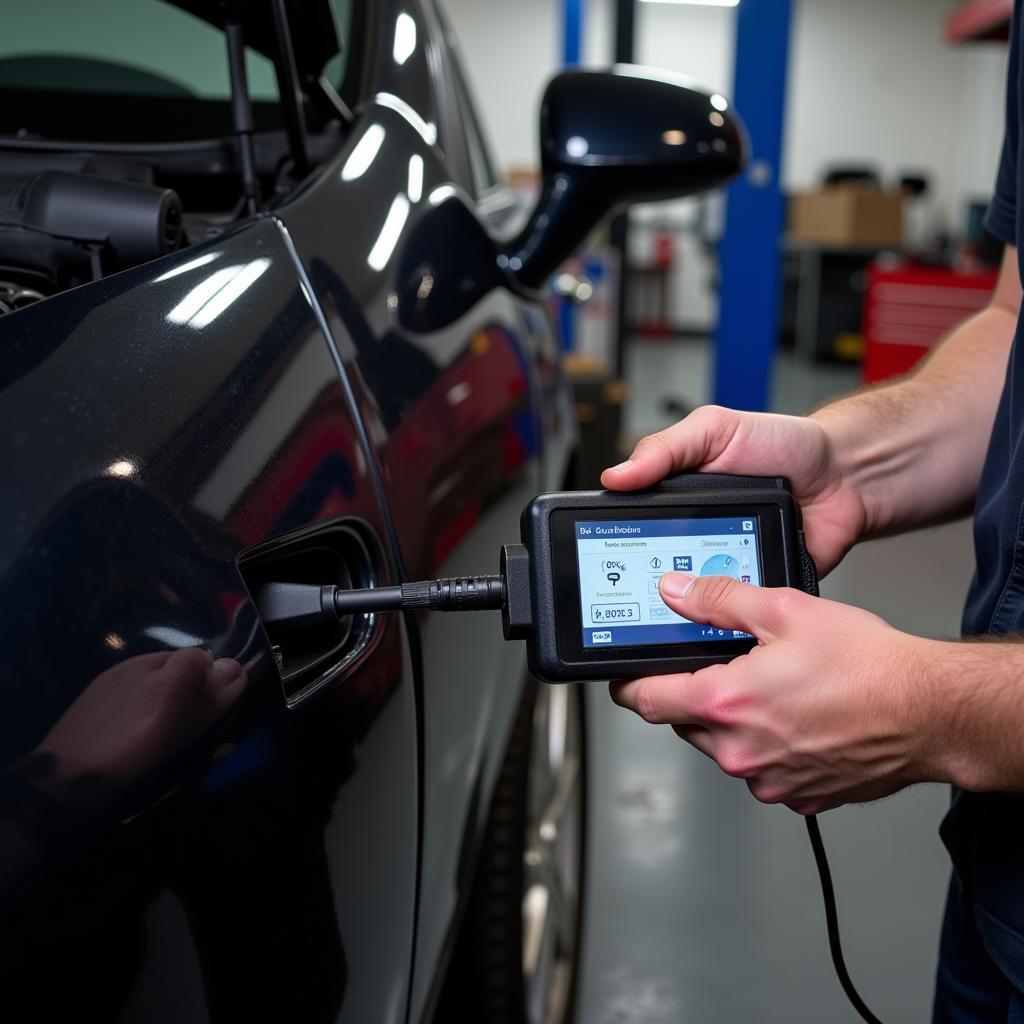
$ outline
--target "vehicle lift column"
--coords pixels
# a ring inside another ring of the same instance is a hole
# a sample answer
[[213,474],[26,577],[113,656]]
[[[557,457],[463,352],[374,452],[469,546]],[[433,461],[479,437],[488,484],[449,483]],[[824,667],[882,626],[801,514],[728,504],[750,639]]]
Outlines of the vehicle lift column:
[[[586,0],[563,0],[562,62],[564,67],[573,67],[580,64]],[[573,347],[575,336],[577,312],[574,303],[563,296],[558,303],[561,344],[563,351],[570,351]]]
[[751,142],[751,158],[745,174],[728,188],[725,232],[720,247],[720,309],[716,343],[713,393],[716,404],[747,410],[765,410],[769,405],[772,361],[777,345],[781,296],[782,238],[784,227],[784,200],[780,182],[792,0],[743,0],[736,9],[735,73],[732,100],[747,125]]

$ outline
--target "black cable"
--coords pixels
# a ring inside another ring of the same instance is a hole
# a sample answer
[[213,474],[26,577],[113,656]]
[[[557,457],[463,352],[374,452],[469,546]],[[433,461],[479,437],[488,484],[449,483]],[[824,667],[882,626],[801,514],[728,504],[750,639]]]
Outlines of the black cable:
[[502,610],[505,603],[506,588],[502,575],[447,578],[416,582],[381,588],[349,590],[332,585],[272,582],[261,585],[254,594],[263,624],[295,628],[306,628],[339,616],[401,610],[467,611],[480,610]]
[[835,894],[829,865],[816,815],[807,815],[805,821],[820,880],[825,911],[829,946],[834,968],[841,985],[849,1001],[863,1020],[871,1024],[882,1024],[879,1018],[875,1016],[867,1006],[854,985],[847,969],[842,951]]
[[503,577],[497,575],[449,578],[401,584],[402,607],[407,610],[427,609],[445,611],[500,610],[504,604],[505,588]]

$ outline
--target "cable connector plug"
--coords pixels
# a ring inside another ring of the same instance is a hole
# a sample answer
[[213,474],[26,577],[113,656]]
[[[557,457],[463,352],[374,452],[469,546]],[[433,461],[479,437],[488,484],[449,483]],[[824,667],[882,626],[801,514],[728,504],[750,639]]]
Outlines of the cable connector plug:
[[501,576],[490,576],[449,578],[401,584],[402,607],[407,610],[427,609],[438,611],[501,610],[504,602],[504,585]]
[[340,589],[336,586],[273,582],[262,585],[254,595],[263,624],[293,628],[307,628],[334,618],[385,611],[410,610],[458,611],[501,610],[505,608],[505,585],[501,576],[490,576],[447,578],[403,584],[399,586],[351,590]]

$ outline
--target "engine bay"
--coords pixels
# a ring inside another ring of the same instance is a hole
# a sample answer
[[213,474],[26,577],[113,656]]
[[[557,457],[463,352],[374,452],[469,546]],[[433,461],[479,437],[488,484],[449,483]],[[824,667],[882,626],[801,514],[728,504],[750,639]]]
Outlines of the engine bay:
[[[242,193],[237,140],[229,136],[179,144],[132,146],[98,144],[94,150],[10,137],[0,144],[0,316],[65,290],[150,261],[220,234],[256,211],[247,208]],[[283,130],[257,131],[252,138],[253,170],[262,209],[270,208],[293,190],[300,179]],[[325,160],[341,143],[347,125],[324,120],[307,141],[311,166]]]

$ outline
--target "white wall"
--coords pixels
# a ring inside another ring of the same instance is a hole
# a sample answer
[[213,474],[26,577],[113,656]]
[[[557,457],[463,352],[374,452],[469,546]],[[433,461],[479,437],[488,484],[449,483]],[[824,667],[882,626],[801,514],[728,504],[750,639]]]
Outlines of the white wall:
[[636,50],[638,62],[680,71],[690,76],[699,85],[728,95],[731,91],[733,72],[733,43],[736,9],[725,7],[651,3],[637,3]]
[[534,167],[538,164],[537,115],[543,85],[560,64],[561,46],[561,2],[553,0],[441,0],[461,45],[460,50],[491,146],[500,169]]
[[1001,134],[1007,50],[1003,45],[952,47],[941,40],[941,19],[950,7],[944,0],[798,0],[791,58],[783,181],[789,189],[814,186],[827,163],[873,163],[891,181],[902,171],[922,171],[933,180],[936,207],[955,231],[962,227],[964,198],[991,190]]
[[[786,188],[812,187],[829,163],[873,163],[890,180],[902,171],[927,173],[934,187],[934,216],[957,232],[963,228],[967,198],[984,198],[990,193],[1001,141],[1007,49],[1002,43],[950,48],[942,39],[941,22],[954,0],[795,0],[782,180]],[[536,112],[544,81],[559,68],[562,0],[443,0],[462,45],[464,57],[500,167],[537,165]],[[638,3],[637,60],[687,73],[705,87],[732,93],[734,9],[688,5]],[[682,235],[677,244],[679,263],[673,286],[675,322],[700,329],[715,322],[715,297],[708,287],[712,271],[692,236]],[[591,66],[610,63],[613,0],[588,0],[583,61]],[[637,211],[637,222],[691,223],[695,215],[694,203],[674,203]],[[635,240],[641,257],[651,237],[642,227]]]
[[1000,150],[1004,121],[1004,96],[1006,84],[1008,50],[1004,45],[970,47],[964,51],[964,73],[962,77],[960,161],[959,192],[964,195],[985,199],[990,197]]
[[[726,7],[668,4],[637,3],[636,50],[637,62],[684,72],[700,87],[731,96],[734,58],[735,9]],[[721,203],[717,196],[637,207],[633,216],[631,260],[648,262],[657,231],[668,229],[674,236],[674,263],[670,285],[670,323],[695,330],[706,330],[717,321],[717,292],[712,286],[716,268],[713,260],[709,260],[697,231],[701,204],[715,236],[722,221]]]

